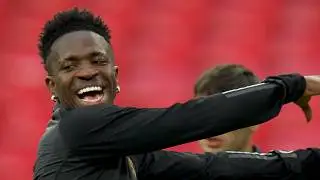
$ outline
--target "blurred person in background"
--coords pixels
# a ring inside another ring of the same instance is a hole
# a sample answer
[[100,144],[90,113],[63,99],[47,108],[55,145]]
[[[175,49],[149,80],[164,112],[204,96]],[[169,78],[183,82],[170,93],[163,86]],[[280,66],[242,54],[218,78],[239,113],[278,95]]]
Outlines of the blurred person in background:
[[41,138],[38,149],[37,159],[34,168],[34,180],[141,180],[167,180],[188,179],[192,180],[209,179],[294,179],[298,176],[319,178],[318,171],[320,164],[320,149],[307,149],[284,153],[275,151],[268,154],[223,153],[219,154],[201,155],[163,151],[161,149],[222,134],[234,130],[263,123],[278,115],[283,105],[294,101],[300,107],[310,120],[309,114],[311,110],[308,103],[311,96],[320,94],[320,81],[319,76],[302,76],[298,74],[283,75],[270,77],[261,83],[253,86],[196,99],[190,100],[184,103],[178,103],[166,108],[148,108],[122,107],[115,105],[113,101],[120,90],[117,78],[118,69],[115,65],[113,52],[110,41],[111,36],[108,28],[100,17],[94,16],[91,12],[76,8],[57,13],[52,20],[47,22],[40,36],[39,49],[47,75],[44,80],[53,98],[61,106],[54,113],[54,121]]
[[[203,97],[219,93],[252,85],[257,84],[260,82],[259,78],[250,70],[242,65],[236,64],[226,64],[222,65],[219,65],[213,68],[206,70],[199,78],[195,84],[194,89],[194,93],[195,97]],[[254,152],[260,152],[257,146],[253,145],[253,135],[258,127],[257,125],[255,126],[247,127],[230,132],[217,136],[204,139],[199,141],[201,149],[205,152],[214,153],[222,151],[231,151]]]

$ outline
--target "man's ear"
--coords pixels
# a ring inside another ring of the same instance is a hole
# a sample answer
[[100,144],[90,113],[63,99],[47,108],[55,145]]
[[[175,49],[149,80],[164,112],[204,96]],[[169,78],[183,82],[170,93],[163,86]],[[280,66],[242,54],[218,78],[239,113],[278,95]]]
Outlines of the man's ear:
[[119,67],[118,66],[114,66],[114,71],[116,79],[117,79],[118,75]]
[[119,86],[118,75],[119,71],[119,67],[118,66],[114,66],[115,79],[116,79],[117,86]]
[[48,89],[51,95],[55,95],[55,92],[56,84],[52,76],[47,75],[45,79],[45,82]]

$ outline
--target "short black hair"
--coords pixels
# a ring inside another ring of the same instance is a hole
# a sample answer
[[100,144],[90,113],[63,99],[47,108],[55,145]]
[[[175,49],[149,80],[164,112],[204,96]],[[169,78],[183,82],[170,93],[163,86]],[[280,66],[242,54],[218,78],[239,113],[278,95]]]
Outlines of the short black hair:
[[238,64],[222,64],[224,65],[219,65],[206,71],[201,75],[197,81],[194,86],[194,95],[210,95],[226,91],[243,87],[259,83],[260,81],[258,77],[250,70],[242,65]]
[[111,38],[109,29],[100,16],[95,16],[91,11],[84,9],[80,9],[76,7],[69,10],[63,11],[56,13],[52,19],[46,22],[44,26],[43,31],[40,33],[38,45],[39,53],[43,61],[45,68],[47,69],[46,65],[47,63],[47,58],[50,53],[50,49],[55,40],[56,40],[63,35],[70,32],[76,31],[87,30],[92,31],[100,35],[110,44],[110,40]]

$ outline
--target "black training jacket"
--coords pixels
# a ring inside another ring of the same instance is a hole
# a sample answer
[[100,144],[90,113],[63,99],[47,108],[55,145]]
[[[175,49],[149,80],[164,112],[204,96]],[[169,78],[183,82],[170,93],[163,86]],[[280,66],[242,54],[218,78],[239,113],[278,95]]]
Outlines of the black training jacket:
[[34,168],[34,180],[184,180],[291,180],[296,179],[319,180],[320,160],[320,149],[308,149],[291,152],[281,152],[277,151],[264,154],[254,153],[227,152],[215,154],[197,154],[172,152],[160,150],[169,147],[221,134],[241,128],[263,123],[278,115],[283,105],[297,100],[304,92],[306,85],[305,79],[301,76],[296,74],[270,77],[263,83],[240,89],[217,94],[199,99],[191,100],[185,103],[179,103],[167,108],[146,108],[124,107],[104,104],[74,109],[62,110],[58,108],[54,114],[53,120],[40,141],[37,157]]

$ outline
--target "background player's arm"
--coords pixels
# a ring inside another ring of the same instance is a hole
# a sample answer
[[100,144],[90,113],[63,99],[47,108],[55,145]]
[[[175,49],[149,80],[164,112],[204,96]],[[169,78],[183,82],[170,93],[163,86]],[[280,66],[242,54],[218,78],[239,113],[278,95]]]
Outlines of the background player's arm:
[[[283,76],[280,81],[273,83],[268,83],[226,93],[218,94],[204,98],[189,101],[182,104],[176,104],[168,108],[156,109],[122,108],[116,106],[104,104],[75,109],[63,113],[59,128],[65,141],[74,152],[89,158],[98,158],[116,155],[126,155],[143,153],[161,149],[180,144],[208,137],[214,136],[237,129],[262,123],[276,116],[284,103],[297,100],[303,93],[305,89],[305,81],[303,77],[298,75],[292,75],[288,76]],[[286,97],[284,100],[284,93],[286,90]]]
[[319,171],[320,163],[320,149],[308,149],[306,150],[300,150],[288,153],[280,152],[271,152],[266,154],[234,152],[224,152],[216,154],[196,155],[197,154],[160,151],[130,157],[134,162],[137,173],[139,179],[144,180],[150,179],[157,180],[167,179],[165,180],[184,179],[193,180],[206,179],[211,180],[220,179],[231,180],[235,179],[240,180],[257,179],[262,180],[266,179],[271,180],[275,180],[296,177],[294,178],[301,179],[316,180],[320,179]]

